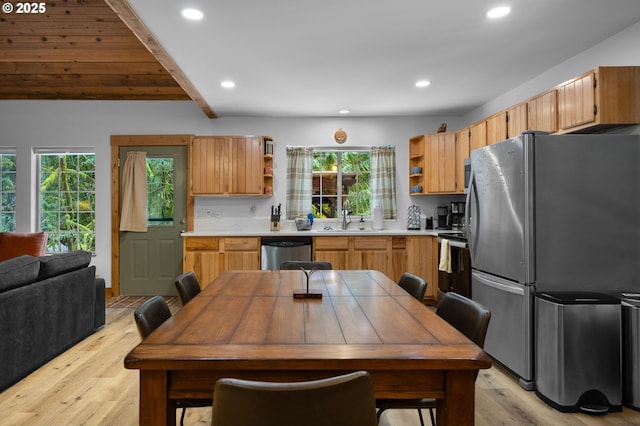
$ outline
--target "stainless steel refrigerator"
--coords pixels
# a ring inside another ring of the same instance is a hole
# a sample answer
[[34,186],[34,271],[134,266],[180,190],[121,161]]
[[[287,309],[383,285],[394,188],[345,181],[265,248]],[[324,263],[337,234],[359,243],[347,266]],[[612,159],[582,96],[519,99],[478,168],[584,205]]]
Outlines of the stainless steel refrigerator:
[[534,300],[536,291],[597,291],[601,292],[640,291],[640,135],[550,135],[531,132],[496,144],[472,151],[470,180],[466,203],[466,228],[472,268],[472,298],[491,310],[492,316],[485,343],[485,351],[520,377],[520,384],[526,389],[534,389]]

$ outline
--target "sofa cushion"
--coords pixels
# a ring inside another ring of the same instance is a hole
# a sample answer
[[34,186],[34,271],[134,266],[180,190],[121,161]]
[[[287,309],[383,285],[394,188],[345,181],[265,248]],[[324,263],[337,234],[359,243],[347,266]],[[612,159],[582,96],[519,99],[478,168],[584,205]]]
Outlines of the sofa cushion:
[[40,267],[40,262],[38,258],[28,255],[24,255],[9,259],[0,263],[0,293],[29,284],[37,280]]
[[56,253],[49,255],[39,257],[40,263],[40,269],[38,277],[38,280],[42,280],[83,268],[88,266],[91,260],[91,253],[87,251],[72,251],[70,252]]
[[2,232],[0,235],[0,261],[23,255],[42,256],[45,252],[47,240],[47,234],[43,232],[24,233],[18,232]]

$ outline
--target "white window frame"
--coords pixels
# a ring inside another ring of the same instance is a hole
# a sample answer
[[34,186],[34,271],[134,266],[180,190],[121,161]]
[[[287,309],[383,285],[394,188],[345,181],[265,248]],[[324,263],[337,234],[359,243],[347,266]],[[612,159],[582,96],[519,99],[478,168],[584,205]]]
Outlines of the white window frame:
[[[371,146],[359,146],[357,147],[312,147],[314,155],[318,152],[334,152],[341,153],[338,157],[337,162],[337,184],[337,193],[334,195],[322,194],[322,189],[320,195],[312,195],[312,200],[317,197],[323,198],[336,197],[337,205],[342,206],[342,200],[349,194],[342,194],[342,180],[344,171],[342,169],[342,153],[353,152],[358,152],[371,154]],[[327,217],[326,220],[335,220],[341,218],[340,211],[336,211],[336,217]],[[368,218],[372,215],[370,211],[369,214],[363,216]],[[324,219],[316,219],[320,221]],[[356,206],[352,206],[353,209]],[[321,207],[322,203],[320,203]]]
[[[7,155],[14,155],[16,162],[16,175],[15,180],[17,186],[17,158],[16,147],[0,147],[0,157]],[[14,215],[14,222],[15,220],[16,211],[15,208],[15,202],[17,202],[17,193],[14,188],[13,194],[14,194],[14,210],[5,210],[5,205],[2,203],[0,206],[0,213],[12,212]],[[5,192],[2,186],[0,186],[0,197],[4,198]],[[15,227],[14,229],[0,229],[0,231],[15,231]],[[0,163],[0,174],[5,173]],[[3,183],[0,181],[0,185]]]
[[[53,147],[51,148],[34,148],[33,151],[36,157],[36,197],[37,203],[36,207],[37,215],[37,229],[42,231],[42,214],[41,205],[42,197],[40,184],[42,171],[41,168],[41,161],[40,156],[45,155],[76,155],[89,154],[94,156],[94,180],[95,178],[95,149],[88,147],[80,147],[58,148]],[[50,236],[47,246],[47,252],[56,252],[63,250]],[[96,226],[94,225],[93,233],[94,235],[94,246],[89,251],[95,253],[97,244],[96,237]],[[92,209],[82,211],[83,214],[89,213],[93,213],[95,219],[96,212],[94,204]],[[60,234],[67,231],[60,230],[60,221],[58,221],[56,232]],[[96,198],[96,189],[94,184],[93,194],[94,202]],[[72,212],[78,214],[81,210],[77,209]],[[73,250],[78,249],[66,247],[67,250]]]

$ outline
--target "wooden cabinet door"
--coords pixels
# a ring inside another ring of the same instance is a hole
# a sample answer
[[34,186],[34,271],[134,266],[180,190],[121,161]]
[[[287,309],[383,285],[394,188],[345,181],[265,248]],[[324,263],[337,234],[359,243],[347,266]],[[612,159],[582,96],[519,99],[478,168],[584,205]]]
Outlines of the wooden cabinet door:
[[201,286],[204,287],[208,284],[224,270],[223,263],[223,258],[219,250],[219,239],[216,237],[186,237],[183,241],[183,272],[193,271],[197,277]]
[[558,105],[559,125],[560,129],[564,130],[568,129],[595,121],[595,89],[594,84],[595,80],[595,76],[593,72],[589,73],[560,85],[558,91]]
[[509,108],[507,111],[507,138],[515,137],[519,135],[528,129],[528,122],[527,115],[528,107],[526,102],[524,102]]
[[447,133],[439,133],[426,136],[427,180],[427,193],[452,193],[456,191],[456,134],[452,132]]
[[262,138],[258,137],[247,137],[245,138],[233,138],[229,149],[230,157],[229,161],[230,169],[229,183],[230,189],[230,193],[235,194],[263,195],[263,147]]
[[224,251],[224,270],[260,270],[260,241],[258,237],[229,237],[222,239],[221,251]]
[[263,195],[264,171],[263,163],[264,145],[261,137],[202,136],[193,138],[191,145],[191,194],[196,195]]
[[426,176],[425,183],[426,186],[425,191],[427,193],[436,193],[440,192],[439,177],[440,164],[439,142],[437,134],[433,134],[429,135],[425,135],[425,168],[426,166],[425,175]]
[[379,270],[389,277],[388,256],[390,238],[386,237],[351,237],[352,247],[353,247],[350,258],[350,264],[348,269],[373,270]]
[[434,303],[437,299],[437,270],[438,266],[437,251],[437,238],[433,236],[417,236],[413,237],[407,237],[407,266],[406,271],[421,277],[427,281],[427,288],[424,299]]
[[391,239],[391,253],[389,265],[389,272],[387,275],[396,282],[398,282],[403,273],[407,271],[407,237],[397,236],[393,236]]
[[486,121],[481,121],[469,127],[470,135],[470,150],[478,149],[487,145],[487,128]]
[[489,145],[497,143],[503,141],[507,139],[507,114],[506,110],[501,112],[493,115],[486,120],[486,144]]
[[229,186],[229,170],[230,165],[229,158],[230,139],[225,137],[209,136],[204,136],[200,137],[194,137],[191,143],[191,151],[190,155],[191,163],[191,191],[193,195],[206,194],[228,194],[230,189]]
[[541,94],[529,100],[527,109],[528,111],[527,119],[528,123],[528,129],[534,131],[543,131],[553,133],[558,130],[557,121],[557,91],[554,89]]
[[456,148],[455,146],[456,153],[455,157],[456,179],[456,192],[460,193],[464,193],[464,183],[465,179],[464,174],[464,160],[470,157],[469,138],[469,127],[456,132]]
[[447,133],[442,133],[438,134],[439,151],[441,162],[441,166],[439,174],[440,192],[452,193],[456,191],[456,150],[455,133],[451,132]]
[[331,262],[333,269],[340,270],[344,270],[349,269],[349,237],[314,237],[313,242],[313,259],[317,261],[324,261]]

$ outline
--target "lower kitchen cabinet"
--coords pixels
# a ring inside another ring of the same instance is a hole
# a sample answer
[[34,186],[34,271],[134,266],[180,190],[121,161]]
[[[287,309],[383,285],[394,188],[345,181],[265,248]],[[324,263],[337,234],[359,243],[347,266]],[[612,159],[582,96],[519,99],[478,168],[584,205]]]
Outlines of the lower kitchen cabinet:
[[183,271],[193,271],[196,275],[202,288],[204,288],[220,274],[228,270],[260,270],[260,237],[185,237],[183,242],[184,248],[183,253]]
[[424,302],[430,304],[435,304],[437,297],[437,238],[433,236],[368,236],[358,237],[354,236],[344,237],[326,236],[328,237],[315,237],[313,243],[313,259],[317,261],[328,261],[332,263],[334,269],[368,269],[379,270],[397,282],[404,272],[409,272],[422,277],[427,281],[428,285]]
[[407,238],[407,259],[406,272],[408,272],[421,277],[427,281],[427,289],[424,298],[424,302],[428,304],[435,304],[437,301],[437,280],[438,258],[438,244],[437,237],[433,236],[411,236]]
[[318,261],[326,261],[331,263],[333,268],[340,270],[350,269],[349,255],[350,237],[315,237],[313,240],[313,260]]
[[389,266],[388,248],[391,237],[382,236],[380,237],[352,237],[352,249],[350,259],[350,267],[347,269],[380,270],[388,276],[392,276]]
[[[334,269],[340,270],[357,269],[379,270],[398,283],[403,272],[409,272],[424,278],[428,284],[424,302],[428,304],[435,304],[437,299],[437,265],[438,245],[436,236],[401,236],[377,235],[373,236],[322,236],[313,238],[313,259],[317,261],[327,261],[332,263]],[[183,238],[184,249],[183,270],[194,272],[203,288],[223,272],[229,270],[260,270],[260,237],[214,237],[195,236]]]

